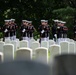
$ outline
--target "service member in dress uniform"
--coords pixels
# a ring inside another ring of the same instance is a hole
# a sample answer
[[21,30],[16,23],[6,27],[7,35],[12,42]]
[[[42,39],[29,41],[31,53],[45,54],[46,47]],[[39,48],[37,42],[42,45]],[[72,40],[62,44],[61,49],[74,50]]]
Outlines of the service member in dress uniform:
[[14,37],[15,26],[12,22],[12,20],[9,21],[10,31],[10,40],[15,40]]
[[3,39],[6,40],[10,40],[10,31],[9,20],[5,20],[5,23],[2,28],[3,34],[4,35]]
[[16,40],[16,34],[18,26],[17,25],[15,22],[15,19],[11,19],[11,24],[14,25],[14,31],[13,40]]
[[58,21],[57,26],[57,38],[58,40],[57,39],[58,43],[61,41],[61,21]]
[[57,25],[59,20],[54,20],[54,24],[52,28],[52,31],[53,39],[56,43],[57,39]]
[[29,31],[28,29],[29,33],[29,40],[33,39],[33,34],[35,30],[34,26],[32,25],[32,21],[29,21],[28,27]]
[[64,35],[64,29],[63,31],[64,26],[64,22],[62,20],[60,23],[60,40],[63,41],[64,41],[64,37],[63,39]]
[[38,29],[39,30],[40,38],[40,43],[42,41],[46,41],[46,31],[45,33],[46,29],[45,20],[41,20],[41,24]]
[[58,31],[59,29],[58,33],[59,37],[58,42],[60,43],[62,41],[66,41],[67,37],[67,33],[68,29],[65,25],[66,22],[62,21],[58,21],[60,22],[59,25],[58,29],[59,27]]
[[66,26],[64,26],[63,30],[64,36],[63,34],[64,41],[67,41],[67,39],[68,27]]
[[66,22],[62,21],[61,22],[61,31],[60,29],[61,37],[61,41],[66,41],[67,39],[67,33],[68,29],[66,25],[65,27]]
[[48,24],[48,20],[45,20],[45,25],[46,31],[45,29],[46,33],[45,31],[46,35],[45,33],[46,37],[46,41],[49,41],[50,33],[50,25]]
[[10,40],[13,40],[13,28],[12,30],[13,26],[11,23],[11,20],[9,20],[9,30],[10,36]]
[[26,20],[22,20],[22,24],[20,28],[22,39],[23,40],[27,40],[28,42],[28,21]]
[[74,34],[74,38],[76,41],[76,23],[73,28]]

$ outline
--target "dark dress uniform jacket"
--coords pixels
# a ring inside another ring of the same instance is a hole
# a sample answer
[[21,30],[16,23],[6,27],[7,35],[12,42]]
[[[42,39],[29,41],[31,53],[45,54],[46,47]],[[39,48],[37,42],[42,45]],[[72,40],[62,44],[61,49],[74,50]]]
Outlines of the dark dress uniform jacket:
[[18,27],[16,23],[13,24],[15,28],[14,29],[14,35],[16,35],[16,32]]
[[[28,26],[23,25],[22,24],[20,29],[21,31],[21,36],[24,37],[28,37]],[[23,33],[24,28],[25,30]]]
[[68,29],[67,26],[64,26],[63,28],[64,38],[67,38]]
[[76,36],[76,24],[73,29],[74,33],[74,39]]
[[57,38],[60,38],[60,26],[57,26]]
[[15,27],[16,26],[12,25],[10,27],[10,36],[14,36],[14,33]]
[[45,28],[45,31],[46,37],[49,37],[50,33],[50,26],[48,24]]
[[29,37],[33,37],[34,27],[33,25],[28,27],[29,33]]
[[52,28],[52,34],[54,39],[56,37],[54,36],[57,32],[57,26],[55,24]]
[[57,29],[57,37],[59,38],[63,38],[62,34],[64,34],[63,26],[58,26]]
[[75,34],[76,31],[76,24],[73,29]]
[[[2,28],[4,36],[5,37],[9,37],[10,27],[8,25],[4,25]],[[6,32],[6,30],[7,30],[7,31]]]
[[[39,30],[40,36],[41,38],[45,38],[47,36],[46,33],[46,27],[41,25],[40,25],[38,29]],[[43,34],[42,31],[42,30],[44,30]]]

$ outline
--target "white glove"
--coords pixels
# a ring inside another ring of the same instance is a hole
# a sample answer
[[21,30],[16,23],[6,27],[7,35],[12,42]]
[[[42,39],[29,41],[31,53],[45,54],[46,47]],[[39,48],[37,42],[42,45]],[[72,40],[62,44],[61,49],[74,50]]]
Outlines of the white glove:
[[4,32],[6,33],[8,30],[6,28]]
[[58,27],[56,28],[60,29],[60,27]]
[[43,35],[44,31],[44,30],[42,30],[41,32]]
[[56,37],[57,37],[57,34],[53,35]]
[[25,30],[24,28],[22,32],[25,32]]

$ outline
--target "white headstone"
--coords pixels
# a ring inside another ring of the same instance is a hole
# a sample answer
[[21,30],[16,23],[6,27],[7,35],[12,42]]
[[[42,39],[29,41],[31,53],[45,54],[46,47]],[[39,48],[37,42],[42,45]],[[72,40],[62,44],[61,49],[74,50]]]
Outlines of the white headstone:
[[11,40],[10,39],[6,39],[5,42],[5,44],[11,44]]
[[32,43],[36,41],[36,40],[32,38],[32,39],[29,40],[29,47],[31,47]]
[[40,47],[35,50],[36,53],[35,58],[36,56],[35,60],[42,63],[47,64],[48,62],[48,49],[43,47]]
[[11,41],[11,44],[15,45],[14,46],[14,53],[17,49],[17,43],[18,45],[17,41]]
[[55,44],[54,40],[49,40],[49,48],[50,46]]
[[74,41],[75,40],[71,39],[68,41],[74,43]]
[[0,52],[0,62],[3,62],[3,54],[4,53]]
[[37,41],[38,43],[40,39],[37,39]]
[[37,42],[33,42],[31,45],[31,47],[33,51],[32,50],[34,56],[35,54],[35,49],[39,47],[40,47],[40,43],[36,41]]
[[35,42],[36,40],[32,38],[30,41],[31,42]]
[[48,41],[41,41],[41,47],[43,47],[48,48],[49,46],[49,45]]
[[13,61],[14,59],[14,45],[12,44],[7,44],[3,46],[3,51],[4,57],[4,61]]
[[52,45],[49,47],[50,55],[50,61],[48,62],[52,62],[55,56],[62,54],[61,53],[61,49],[60,45]]
[[38,42],[34,42],[31,44],[31,48],[34,50],[39,47],[40,47],[40,43]]
[[28,48],[21,48],[17,50],[16,53],[16,60],[31,60],[32,58],[32,49]]
[[68,54],[69,50],[69,42],[65,41],[64,42],[60,42],[61,50],[61,54]]
[[76,53],[76,41],[74,42],[75,44],[75,55]]
[[3,47],[5,43],[1,41],[0,42],[0,52],[3,52]]
[[20,42],[20,48],[23,47],[28,47],[28,41],[24,40],[23,40],[21,41]]
[[75,43],[71,42],[69,44],[69,53],[74,54],[75,52]]
[[19,39],[14,40],[17,41],[17,48],[21,47],[20,46],[20,42]]

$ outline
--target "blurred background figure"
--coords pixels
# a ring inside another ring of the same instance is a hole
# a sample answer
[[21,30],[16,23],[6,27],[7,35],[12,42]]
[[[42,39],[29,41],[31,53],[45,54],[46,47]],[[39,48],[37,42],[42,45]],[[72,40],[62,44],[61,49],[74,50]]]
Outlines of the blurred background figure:
[[53,71],[53,74],[51,75],[76,75],[76,55],[70,54],[63,54],[65,55],[56,56],[54,62],[53,61],[54,65],[53,63],[53,69],[52,67]]

